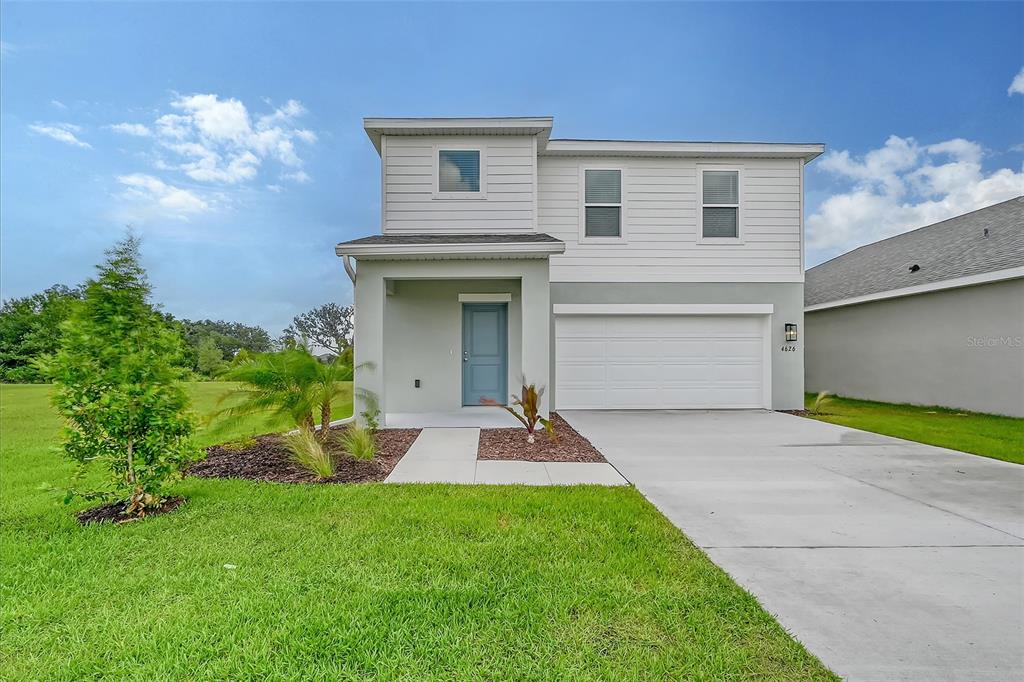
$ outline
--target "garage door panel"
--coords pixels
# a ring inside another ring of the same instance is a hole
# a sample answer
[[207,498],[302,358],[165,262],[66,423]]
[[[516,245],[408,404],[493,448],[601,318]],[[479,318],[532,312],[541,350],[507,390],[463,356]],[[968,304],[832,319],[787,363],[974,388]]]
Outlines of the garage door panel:
[[753,316],[603,316],[569,316],[556,318],[556,399],[561,409],[635,408],[640,409],[677,408],[745,408],[764,407],[764,318]]
[[[606,367],[602,364],[565,363],[567,364],[559,364],[558,371],[564,374],[565,383],[567,387],[571,387],[576,384],[586,382],[593,385],[599,385],[603,384],[606,378]],[[561,381],[562,377],[558,379]]]
[[576,358],[604,358],[606,344],[606,340],[597,338],[592,339],[570,338],[555,341],[559,348],[563,349],[566,356],[567,361]]

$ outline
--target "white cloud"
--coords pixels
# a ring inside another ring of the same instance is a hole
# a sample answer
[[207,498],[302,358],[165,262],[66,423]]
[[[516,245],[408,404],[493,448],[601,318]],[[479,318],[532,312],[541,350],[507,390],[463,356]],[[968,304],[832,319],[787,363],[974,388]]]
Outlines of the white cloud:
[[873,241],[936,222],[1024,194],[1024,167],[1018,173],[1006,167],[986,174],[982,167],[983,149],[978,143],[959,138],[922,146],[913,137],[902,138],[892,135],[880,149],[872,150],[858,158],[845,151],[831,152],[822,159],[820,168],[831,173],[849,185],[848,189],[826,199],[808,219],[808,245],[812,248],[841,252]]
[[1023,66],[1012,81],[1007,91],[1008,95],[1019,94],[1024,95],[1024,68]]
[[149,137],[152,135],[152,131],[145,125],[136,123],[119,123],[108,126],[113,131],[132,136],[139,137]]
[[67,105],[60,101],[56,99],[51,99],[50,102],[51,105],[58,109],[64,110],[68,109]]
[[173,114],[166,114],[156,119],[155,123],[158,134],[164,137],[176,139],[184,139],[190,135],[190,117]]
[[311,177],[305,172],[300,170],[300,171],[282,174],[282,179],[292,181],[301,184],[305,184],[311,182]]
[[81,132],[81,128],[75,125],[67,123],[54,123],[52,124],[31,124],[28,126],[30,130],[36,133],[70,145],[88,149],[92,148],[90,144],[79,139],[76,134]]
[[158,144],[165,153],[155,163],[160,170],[175,169],[200,182],[235,184],[255,180],[266,161],[274,161],[293,170],[287,173],[288,178],[297,182],[308,182],[311,178],[301,169],[304,164],[293,140],[315,145],[317,137],[313,131],[296,127],[295,121],[308,112],[298,100],[291,100],[267,113],[253,117],[243,102],[234,98],[223,99],[215,94],[177,95],[170,105],[179,113],[168,113],[156,118],[153,128]]
[[166,183],[151,175],[137,173],[133,174],[118,176],[117,181],[125,187],[124,197],[140,202],[156,212],[171,217],[186,219],[190,215],[210,211],[210,204],[193,192]]
[[214,141],[228,141],[242,143],[252,135],[252,130],[247,109],[239,100],[234,99],[220,100],[216,94],[198,94],[178,98],[171,103],[172,107],[185,111],[191,118],[193,124],[202,136]]
[[7,57],[13,54],[17,49],[13,44],[4,41],[0,41],[0,57]]

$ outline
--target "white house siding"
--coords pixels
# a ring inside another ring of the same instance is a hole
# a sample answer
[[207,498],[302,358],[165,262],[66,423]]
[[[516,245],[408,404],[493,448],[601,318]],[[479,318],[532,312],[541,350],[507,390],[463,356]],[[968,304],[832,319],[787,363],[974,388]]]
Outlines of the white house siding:
[[[428,233],[480,233],[489,232],[510,233],[535,230],[534,208],[536,165],[535,138],[528,136],[385,136],[382,145],[382,161],[384,165],[383,230],[386,234]],[[487,198],[440,199],[434,197],[435,148],[448,145],[457,148],[480,148],[482,152],[482,166],[486,165],[485,185]]]
[[[566,242],[566,253],[551,258],[551,281],[556,282],[802,282],[802,161],[798,159],[769,159],[587,158],[539,156],[538,165],[538,229]],[[625,241],[610,243],[580,243],[580,167],[623,168]],[[700,205],[697,190],[697,168],[741,168],[741,244],[717,245],[699,243],[697,221]]]

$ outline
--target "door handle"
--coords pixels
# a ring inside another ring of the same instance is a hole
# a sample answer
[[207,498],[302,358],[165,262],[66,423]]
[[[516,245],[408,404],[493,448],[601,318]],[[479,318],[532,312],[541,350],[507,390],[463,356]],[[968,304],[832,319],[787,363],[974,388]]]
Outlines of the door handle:
[[468,351],[464,351],[463,354],[463,360],[464,362],[468,362]]

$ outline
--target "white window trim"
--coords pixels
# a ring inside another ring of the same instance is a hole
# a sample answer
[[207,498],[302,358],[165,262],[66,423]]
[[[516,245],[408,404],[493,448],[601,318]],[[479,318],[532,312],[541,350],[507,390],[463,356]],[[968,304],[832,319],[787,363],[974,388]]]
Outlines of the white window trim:
[[[487,196],[487,145],[475,144],[454,144],[434,144],[432,150],[432,187],[433,199],[440,200],[485,200]],[[478,151],[480,155],[479,180],[479,192],[442,192],[439,188],[439,153],[443,150],[455,150]]]
[[[625,167],[606,164],[580,164],[579,169],[579,232],[578,239],[580,243],[601,244],[601,243],[612,244],[623,243],[627,241],[627,209],[626,172]],[[586,235],[586,185],[585,175],[587,170],[611,170],[620,172],[620,202],[616,204],[588,204],[592,206],[620,206],[620,234],[616,237],[595,237]]]
[[[708,165],[697,165],[697,243],[711,245],[740,245],[744,244],[743,217],[743,188],[744,184],[743,177],[743,168],[739,166],[722,166],[707,164]],[[738,191],[738,204],[703,204],[703,176],[705,171],[724,171],[737,173]],[[703,233],[703,210],[707,207],[737,207],[737,237],[705,237]]]

